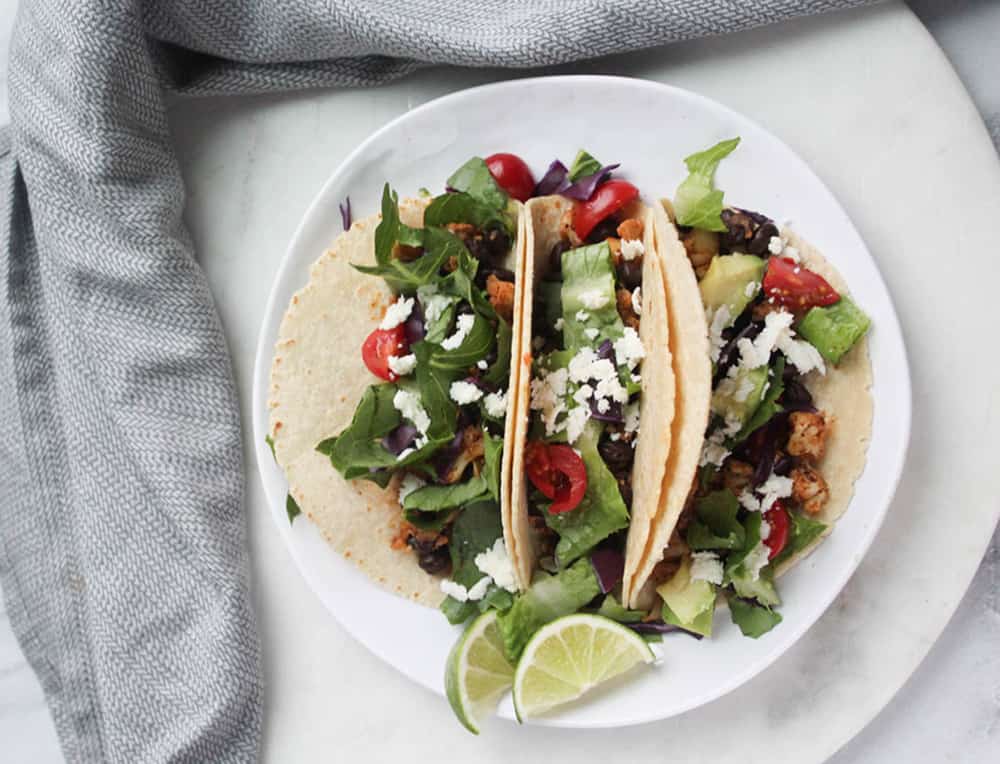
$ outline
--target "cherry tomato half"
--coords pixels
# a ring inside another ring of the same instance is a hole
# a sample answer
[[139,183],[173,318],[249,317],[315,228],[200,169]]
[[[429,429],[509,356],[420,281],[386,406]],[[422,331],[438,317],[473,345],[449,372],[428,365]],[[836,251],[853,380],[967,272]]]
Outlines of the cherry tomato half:
[[606,182],[598,187],[588,201],[578,203],[574,210],[573,225],[575,231],[580,240],[585,240],[597,224],[614,213],[639,196],[639,192],[636,186],[624,180],[613,179]]
[[390,381],[395,381],[398,377],[389,367],[389,356],[405,356],[409,351],[405,330],[405,326],[402,324],[390,330],[375,329],[367,338],[362,346],[362,357],[365,364],[370,371],[379,378]]
[[522,202],[526,201],[532,196],[535,186],[535,181],[527,164],[518,156],[508,153],[496,153],[486,158],[485,162],[491,174],[498,184],[502,188],[513,198]]
[[827,306],[839,301],[840,296],[824,278],[788,258],[771,257],[768,262],[767,271],[763,280],[763,292],[777,302],[793,309],[806,309],[816,306]]
[[775,502],[769,510],[763,514],[763,519],[770,525],[770,532],[768,538],[763,542],[770,550],[768,559],[772,561],[785,547],[788,540],[790,525],[790,521],[787,511],[780,500]]
[[587,477],[586,468],[581,458],[570,446],[563,444],[550,444],[534,441],[527,444],[526,459],[528,476],[534,486],[546,497],[553,500],[549,508],[550,514],[557,514],[573,510],[580,504],[587,488]]

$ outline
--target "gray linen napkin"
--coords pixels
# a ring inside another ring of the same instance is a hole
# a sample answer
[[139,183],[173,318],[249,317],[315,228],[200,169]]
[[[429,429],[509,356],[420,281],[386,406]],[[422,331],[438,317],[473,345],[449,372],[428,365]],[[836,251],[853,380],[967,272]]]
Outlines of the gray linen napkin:
[[377,85],[426,64],[526,67],[558,63],[760,25],[799,15],[858,5],[864,0],[689,0],[501,2],[497,0],[410,0],[404,3],[349,0],[22,0],[10,57],[11,130],[0,137],[2,297],[0,301],[0,413],[5,429],[0,445],[0,572],[12,626],[44,689],[68,761],[241,761],[255,758],[262,715],[259,651],[249,593],[242,499],[241,431],[228,351],[209,290],[181,218],[185,196],[165,117],[164,89],[191,94],[256,92],[305,87]]

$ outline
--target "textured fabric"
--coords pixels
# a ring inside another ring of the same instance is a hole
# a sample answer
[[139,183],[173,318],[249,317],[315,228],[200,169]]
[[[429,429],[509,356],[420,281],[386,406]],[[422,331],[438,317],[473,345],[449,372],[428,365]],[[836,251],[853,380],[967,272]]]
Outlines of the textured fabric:
[[13,627],[45,690],[67,759],[74,762],[244,761],[256,756],[261,716],[259,650],[250,603],[242,498],[241,432],[228,352],[212,300],[181,219],[185,195],[166,126],[164,88],[190,94],[259,92],[302,87],[376,85],[429,63],[522,67],[557,63],[754,26],[797,15],[857,5],[861,0],[669,0],[636,2],[451,0],[396,3],[354,0],[22,0],[10,65],[11,131],[0,135],[2,297],[0,308],[0,407],[6,431],[0,442],[0,573]]

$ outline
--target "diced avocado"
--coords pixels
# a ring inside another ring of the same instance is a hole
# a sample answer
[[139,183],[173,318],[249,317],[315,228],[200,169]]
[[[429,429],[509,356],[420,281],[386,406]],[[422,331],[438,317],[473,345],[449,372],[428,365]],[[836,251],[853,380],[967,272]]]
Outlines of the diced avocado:
[[657,591],[664,603],[662,614],[664,621],[706,636],[710,636],[716,596],[715,586],[707,581],[692,581],[690,574],[690,558],[686,556],[676,574],[670,579],[658,587]]
[[764,366],[751,369],[742,366],[737,368],[735,376],[726,378],[716,389],[712,397],[711,406],[712,412],[729,421],[736,420],[743,426],[750,420],[763,399],[767,385],[769,373],[768,367]]
[[756,296],[759,291],[765,268],[765,261],[753,255],[742,254],[718,255],[712,259],[708,270],[699,285],[704,306],[713,311],[724,305],[728,307],[731,324]]
[[813,345],[827,361],[836,364],[859,339],[864,336],[870,325],[870,318],[848,297],[844,296],[836,303],[826,307],[813,307],[800,322],[796,328],[797,333]]
[[515,662],[533,634],[544,625],[560,617],[574,613],[596,597],[601,592],[590,559],[580,559],[571,566],[554,575],[539,573],[528,590],[519,596],[508,612],[498,615],[498,622],[507,656]]

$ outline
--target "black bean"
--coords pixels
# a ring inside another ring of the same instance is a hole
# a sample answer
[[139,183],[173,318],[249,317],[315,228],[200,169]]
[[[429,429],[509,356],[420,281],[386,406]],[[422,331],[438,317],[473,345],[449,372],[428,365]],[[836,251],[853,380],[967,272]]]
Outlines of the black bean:
[[613,218],[609,217],[597,224],[586,239],[586,243],[599,243],[610,237],[617,237],[617,228],[618,224]]
[[627,443],[622,440],[613,441],[609,440],[605,440],[598,444],[598,450],[602,458],[609,467],[612,472],[623,472],[630,469],[634,458],[634,449]]
[[571,245],[565,240],[561,240],[554,245],[550,251],[549,256],[549,266],[548,275],[552,276],[561,274],[562,260],[562,254],[570,249]]
[[760,213],[736,208],[727,208],[721,213],[722,220],[728,230],[720,235],[720,252],[744,251],[753,254],[761,255],[767,252],[771,236],[778,236],[778,230],[773,221]]
[[631,291],[642,285],[642,261],[639,257],[632,260],[622,259],[617,268],[618,281],[622,286]]
[[449,550],[447,544],[435,546],[435,539],[410,536],[406,541],[417,556],[418,564],[424,571],[430,574],[435,574],[443,572],[449,568],[451,563]]

